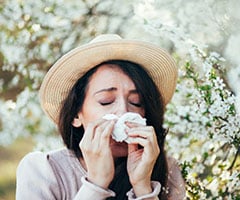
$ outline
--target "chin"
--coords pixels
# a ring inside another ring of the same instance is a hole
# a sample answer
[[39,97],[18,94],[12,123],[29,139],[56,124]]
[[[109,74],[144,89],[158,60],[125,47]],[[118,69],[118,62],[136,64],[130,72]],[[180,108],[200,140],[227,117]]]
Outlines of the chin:
[[113,140],[112,140],[110,144],[110,147],[112,151],[112,154],[114,158],[121,157],[126,157],[128,154],[128,144],[125,142],[117,142]]

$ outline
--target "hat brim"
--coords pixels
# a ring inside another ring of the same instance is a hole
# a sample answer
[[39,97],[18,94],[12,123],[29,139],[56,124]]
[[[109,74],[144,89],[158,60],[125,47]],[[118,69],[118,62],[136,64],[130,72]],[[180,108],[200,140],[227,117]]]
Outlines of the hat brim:
[[105,61],[112,60],[125,60],[134,62],[141,65],[149,74],[158,88],[162,96],[165,105],[170,101],[175,90],[177,77],[177,67],[175,62],[171,56],[164,50],[150,43],[131,40],[120,39],[118,40],[113,40],[87,44],[72,50],[60,58],[50,69],[44,78],[43,82],[40,89],[40,102],[43,109],[48,116],[56,123],[58,122],[59,115],[62,104],[71,89],[77,80],[85,74],[89,70],[95,66]]

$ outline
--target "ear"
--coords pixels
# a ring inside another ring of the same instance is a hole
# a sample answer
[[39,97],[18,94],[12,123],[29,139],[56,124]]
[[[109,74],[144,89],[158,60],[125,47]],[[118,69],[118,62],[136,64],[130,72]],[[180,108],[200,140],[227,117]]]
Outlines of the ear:
[[79,116],[77,116],[73,119],[72,124],[73,126],[77,128],[81,126],[82,125],[82,121]]

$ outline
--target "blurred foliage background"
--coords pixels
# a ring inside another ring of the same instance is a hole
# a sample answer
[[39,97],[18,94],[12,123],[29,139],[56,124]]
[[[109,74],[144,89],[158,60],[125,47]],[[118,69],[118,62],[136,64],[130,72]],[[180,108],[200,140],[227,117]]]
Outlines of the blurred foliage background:
[[57,134],[55,125],[45,116],[40,107],[38,97],[38,90],[45,73],[58,58],[71,49],[89,41],[98,34],[107,33],[116,33],[125,38],[138,39],[153,42],[169,51],[175,58],[179,66],[179,80],[175,96],[166,113],[166,125],[170,130],[168,137],[167,148],[168,152],[179,160],[187,185],[188,199],[240,199],[239,144],[240,124],[239,120],[240,106],[240,29],[240,2],[236,0],[206,0],[198,2],[193,0],[121,0],[43,0],[39,1],[31,0],[0,0],[0,145],[0,199],[14,199],[15,185],[15,173],[17,165],[23,155],[32,150],[40,150],[44,151],[62,146],[61,141]]

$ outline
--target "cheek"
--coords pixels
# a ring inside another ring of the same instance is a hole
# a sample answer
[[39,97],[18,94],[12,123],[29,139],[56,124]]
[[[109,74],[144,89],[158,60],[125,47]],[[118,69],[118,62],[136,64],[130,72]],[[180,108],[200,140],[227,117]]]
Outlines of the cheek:
[[83,126],[85,130],[87,126],[90,122],[92,122],[96,120],[95,118],[97,118],[95,117],[97,116],[91,113],[86,113],[88,114],[83,114],[81,115],[82,123]]
[[82,124],[85,130],[89,123],[90,123],[100,119],[105,115],[101,110],[94,108],[94,106],[89,109],[85,110],[84,110],[79,114],[79,118],[81,118]]
[[143,118],[145,116],[145,112],[144,108],[140,108],[131,106],[130,107],[128,110],[130,112],[134,112],[140,114]]
[[84,127],[85,128],[89,122],[94,121],[97,116],[97,112],[95,108],[96,107],[88,97],[87,96],[82,106],[82,110],[80,111],[78,115],[79,117],[82,121],[82,123]]

